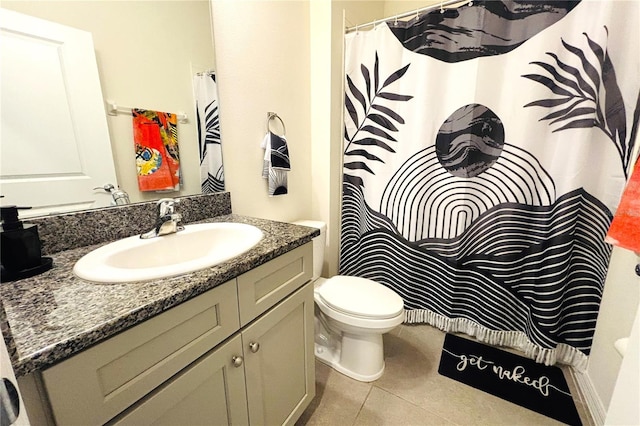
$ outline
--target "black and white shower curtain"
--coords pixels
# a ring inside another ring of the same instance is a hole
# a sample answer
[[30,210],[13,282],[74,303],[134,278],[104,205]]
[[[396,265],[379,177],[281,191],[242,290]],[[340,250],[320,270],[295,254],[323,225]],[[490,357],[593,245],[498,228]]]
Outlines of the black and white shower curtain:
[[193,79],[194,93],[196,101],[196,113],[200,159],[201,190],[204,194],[224,191],[225,187],[219,115],[219,106],[215,73],[210,71],[196,74]]
[[611,249],[603,240],[625,182],[640,118],[639,2],[581,1],[473,1],[472,5],[429,13],[407,22],[395,21],[346,35],[344,165],[340,273],[371,278],[395,290],[404,298],[408,323],[427,323],[444,330],[465,332],[491,344],[518,347],[529,356],[548,365],[559,361],[584,369],[591,345]]

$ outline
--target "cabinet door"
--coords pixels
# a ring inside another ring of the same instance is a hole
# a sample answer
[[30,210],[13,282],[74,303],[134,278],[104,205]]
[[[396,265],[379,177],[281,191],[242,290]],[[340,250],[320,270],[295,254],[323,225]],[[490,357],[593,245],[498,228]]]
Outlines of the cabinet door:
[[270,425],[293,424],[299,417],[315,395],[315,370],[313,346],[313,337],[314,327],[313,323],[314,307],[312,283],[309,282],[243,331],[242,338],[245,357],[245,368],[250,424],[255,425]]
[[108,424],[113,425],[165,425],[169,426],[180,425],[248,425],[244,370],[242,365],[236,367],[233,362],[233,356],[241,356],[242,347],[240,334],[196,362],[155,391],[139,403]]

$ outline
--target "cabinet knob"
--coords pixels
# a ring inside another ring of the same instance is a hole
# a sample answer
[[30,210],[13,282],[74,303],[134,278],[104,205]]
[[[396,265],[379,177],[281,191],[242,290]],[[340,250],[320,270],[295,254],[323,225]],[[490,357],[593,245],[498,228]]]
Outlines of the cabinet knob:
[[240,356],[233,356],[232,359],[232,363],[234,367],[238,367],[242,366],[243,362],[243,358]]
[[250,342],[249,345],[249,347],[252,353],[256,353],[260,348],[260,344],[257,342]]

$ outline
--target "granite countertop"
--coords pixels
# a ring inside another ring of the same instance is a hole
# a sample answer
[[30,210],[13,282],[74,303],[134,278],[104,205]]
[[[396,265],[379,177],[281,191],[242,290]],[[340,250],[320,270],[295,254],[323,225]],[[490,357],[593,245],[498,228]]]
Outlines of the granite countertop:
[[143,282],[110,284],[93,283],[77,278],[72,271],[73,266],[79,258],[103,244],[99,244],[71,249],[52,254],[54,269],[34,277],[0,284],[0,326],[5,337],[16,375],[21,376],[48,367],[121,331],[135,325],[233,278],[257,266],[308,242],[320,232],[316,229],[285,223],[229,214],[198,222],[238,222],[254,225],[263,231],[264,237],[253,249],[231,260],[211,268],[174,277]]

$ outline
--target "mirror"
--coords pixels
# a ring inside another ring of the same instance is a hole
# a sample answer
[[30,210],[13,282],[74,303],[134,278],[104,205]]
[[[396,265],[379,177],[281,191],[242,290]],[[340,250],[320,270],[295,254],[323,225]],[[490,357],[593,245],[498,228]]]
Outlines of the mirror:
[[[201,175],[198,120],[195,102],[194,79],[198,74],[210,76],[215,67],[213,36],[210,16],[210,2],[201,0],[101,2],[89,1],[48,1],[2,0],[2,8],[89,32],[92,35],[103,99],[117,104],[119,109],[136,108],[186,114],[187,121],[178,123],[178,144],[182,179],[179,192],[139,192],[133,131],[132,116],[127,114],[106,115],[118,186],[129,194],[131,202],[147,201],[167,197],[181,196],[201,193]],[[215,128],[207,130],[202,126],[202,134],[211,142],[216,136]],[[110,201],[112,196],[104,191],[95,191]],[[4,204],[15,204],[10,200],[5,199]],[[217,132],[219,150],[219,126]]]

